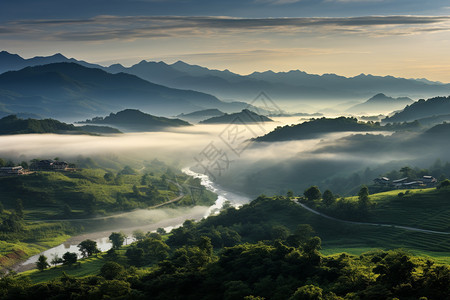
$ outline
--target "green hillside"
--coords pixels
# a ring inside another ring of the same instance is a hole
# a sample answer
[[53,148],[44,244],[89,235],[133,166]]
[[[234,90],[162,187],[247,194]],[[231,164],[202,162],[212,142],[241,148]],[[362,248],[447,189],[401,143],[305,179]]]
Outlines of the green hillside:
[[[433,255],[443,261],[449,258],[450,248],[448,237],[411,232],[395,228],[348,224],[330,220],[307,211],[294,201],[284,197],[269,198],[262,196],[239,209],[227,208],[221,214],[198,222],[186,221],[183,226],[162,237],[157,234],[148,234],[136,242],[84,260],[78,265],[57,267],[49,270],[28,272],[9,279],[0,286],[0,294],[6,299],[17,299],[17,293],[26,299],[32,295],[38,299],[76,295],[80,298],[120,297],[124,299],[177,299],[181,294],[183,299],[287,299],[342,299],[417,299],[422,296],[431,299],[444,299],[450,293],[448,281],[450,270],[449,265],[441,265],[428,256],[414,256],[409,252]],[[373,200],[390,202],[392,194],[372,195]],[[345,250],[358,256],[343,253],[326,256],[320,253],[335,253]],[[429,238],[432,242],[422,245],[423,240]],[[407,250],[386,250],[400,247]],[[370,249],[374,251],[359,254]]]
[[10,115],[0,119],[0,135],[17,134],[42,133],[46,133],[87,134],[87,132],[80,129],[71,124],[67,124],[53,119],[46,119],[42,120],[32,119],[21,119],[14,115]]
[[[171,208],[198,205],[209,206],[213,204],[217,196],[200,185],[199,181],[180,172],[175,172],[161,161],[154,161],[146,165],[145,169],[148,173],[140,173],[127,166],[115,173],[101,169],[70,169],[66,171],[38,171],[26,175],[0,176],[0,269],[10,266],[20,260],[62,243],[70,236],[79,233],[107,229],[112,226],[121,226],[115,218],[107,219],[101,217],[134,210],[156,207],[166,204]],[[175,202],[168,203],[175,198]]]

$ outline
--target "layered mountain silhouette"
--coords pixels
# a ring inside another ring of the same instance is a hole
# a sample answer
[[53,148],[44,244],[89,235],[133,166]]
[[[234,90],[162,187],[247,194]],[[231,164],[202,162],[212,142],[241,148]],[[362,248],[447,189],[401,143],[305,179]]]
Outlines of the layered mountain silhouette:
[[116,113],[112,113],[105,117],[95,117],[78,123],[83,124],[103,124],[108,125],[122,129],[126,131],[154,131],[163,130],[170,127],[190,126],[191,124],[185,121],[178,119],[173,119],[151,115],[147,114],[135,109],[125,109],[127,110],[120,111]]
[[247,109],[245,109],[240,112],[230,114],[226,114],[219,116],[213,117],[200,122],[202,124],[229,124],[234,122],[245,123],[245,124],[250,123],[256,123],[273,122],[273,120],[263,115],[261,115]]
[[232,111],[241,110],[249,105],[242,102],[229,103],[224,102],[211,95],[195,91],[175,89],[148,82],[134,75],[122,73],[114,74],[98,69],[85,67],[75,63],[53,63],[45,65],[25,68],[18,71],[10,71],[0,75],[0,111],[30,113],[48,117],[77,119],[99,115],[127,108],[138,108],[152,113],[156,115],[170,115],[208,108],[216,108],[226,111]]
[[426,123],[434,123],[430,121],[434,118],[439,119],[439,121],[446,118],[446,115],[450,115],[450,96],[448,97],[437,97],[431,98],[427,100],[422,99],[410,105],[405,107],[402,111],[396,113],[392,116],[384,119],[382,121],[387,123],[388,122],[392,123],[405,122],[423,119],[426,119]]
[[414,102],[413,100],[407,97],[401,97],[395,98],[387,96],[383,93],[379,93],[369,99],[363,103],[355,105],[346,110],[350,113],[366,113],[373,114],[386,113],[402,109],[406,106]]
[[209,109],[205,110],[197,111],[191,113],[185,114],[183,113],[177,116],[178,118],[191,122],[197,122],[214,117],[221,116],[225,114],[225,113],[217,109]]
[[236,74],[226,70],[220,71],[189,64],[179,61],[173,64],[167,64],[163,62],[153,62],[143,61],[130,67],[125,67],[119,64],[115,64],[107,67],[67,58],[60,54],[48,57],[39,57],[25,60],[19,56],[2,51],[0,55],[0,72],[19,69],[25,66],[31,66],[55,62],[74,62],[89,67],[96,67],[111,73],[129,73],[154,83],[176,88],[193,90],[212,94],[222,99],[238,99],[250,101],[263,90],[276,101],[291,101],[298,102],[314,100],[319,101],[338,101],[368,97],[377,93],[381,90],[390,95],[406,95],[417,98],[440,94],[450,94],[450,84],[444,84],[423,79],[407,79],[388,76],[377,76],[361,74],[354,77],[346,77],[333,74],[316,75],[297,70],[276,73],[272,71],[256,72],[245,76]]

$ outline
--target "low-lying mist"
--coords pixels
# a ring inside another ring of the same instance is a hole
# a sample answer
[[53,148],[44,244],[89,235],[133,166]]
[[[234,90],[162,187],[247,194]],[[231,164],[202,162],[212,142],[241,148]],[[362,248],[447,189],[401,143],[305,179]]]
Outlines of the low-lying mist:
[[[35,158],[47,159],[56,157],[75,163],[79,157],[91,157],[100,167],[112,168],[114,160],[123,163],[141,170],[143,162],[158,159],[170,163],[176,162],[177,168],[192,167],[198,172],[205,173],[225,188],[255,196],[263,193],[274,194],[285,193],[288,189],[300,194],[309,185],[320,185],[321,189],[333,187],[332,181],[337,178],[343,178],[370,168],[374,177],[403,165],[424,166],[439,158],[444,161],[450,159],[447,140],[424,140],[420,133],[399,133],[393,134],[384,132],[358,133],[349,132],[329,134],[306,140],[270,143],[252,143],[248,139],[267,133],[277,126],[298,123],[299,118],[278,118],[276,122],[269,122],[257,125],[237,124],[199,125],[163,132],[130,133],[105,136],[34,134],[7,136],[0,136],[0,157],[18,162]],[[373,178],[364,178],[371,183]],[[344,194],[348,192],[342,190],[338,192]]]

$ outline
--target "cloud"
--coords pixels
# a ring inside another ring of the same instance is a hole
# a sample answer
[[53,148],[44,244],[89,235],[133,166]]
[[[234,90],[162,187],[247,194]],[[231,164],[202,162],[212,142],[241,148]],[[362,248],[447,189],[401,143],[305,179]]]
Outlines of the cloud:
[[380,2],[384,2],[387,0],[327,0],[324,2],[329,2],[346,3],[367,3]]
[[347,34],[369,34],[377,36],[394,35],[405,35],[420,32],[449,30],[450,17],[446,16],[380,16],[346,17],[333,18],[325,17],[297,18],[240,18],[213,16],[139,16],[135,17],[105,16],[99,16],[88,19],[57,19],[25,20],[9,22],[0,27],[7,30],[0,30],[0,35],[12,35],[16,38],[25,37],[31,37],[54,40],[96,41],[117,40],[129,40],[147,38],[176,37],[194,37],[217,36],[218,34],[249,33],[269,33],[288,34],[311,33],[332,34],[336,33]]
[[258,4],[262,4],[266,3],[276,5],[280,5],[291,4],[296,3],[302,1],[300,0],[255,0],[254,3]]

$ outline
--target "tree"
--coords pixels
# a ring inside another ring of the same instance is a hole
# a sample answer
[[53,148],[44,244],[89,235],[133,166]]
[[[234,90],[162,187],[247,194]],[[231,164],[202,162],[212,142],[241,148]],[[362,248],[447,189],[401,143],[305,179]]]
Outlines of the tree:
[[66,265],[72,265],[76,263],[78,259],[77,254],[72,252],[66,252],[63,256],[63,264]]
[[287,242],[290,246],[297,247],[306,242],[314,234],[314,230],[311,225],[307,224],[302,224],[298,225],[295,231],[287,238]]
[[271,236],[273,240],[278,240],[276,239],[283,240],[287,240],[285,239],[289,236],[289,232],[288,228],[282,225],[276,225],[271,228]]
[[57,255],[59,254],[54,254],[52,261],[51,259],[51,263],[54,267],[55,266],[59,264],[63,263],[63,259],[62,258]]
[[157,228],[156,232],[161,235],[166,234],[166,232],[164,228],[158,227],[160,228]]
[[71,207],[67,204],[66,203],[63,207],[63,215],[66,217],[70,217],[72,215],[72,211]]
[[113,232],[109,237],[109,239],[112,243],[113,248],[116,249],[120,247],[124,244],[125,239],[125,235],[121,232]]
[[211,243],[211,239],[210,238],[205,236],[201,236],[199,241],[198,242],[198,247],[203,251],[209,256],[212,256],[213,252],[213,247]]
[[84,258],[88,257],[92,255],[100,252],[100,251],[97,247],[97,242],[96,242],[92,240],[88,239],[86,240],[81,242],[78,246],[78,247]]
[[141,265],[143,261],[144,251],[143,249],[135,246],[129,246],[125,254],[128,259],[130,264],[137,266]]
[[323,201],[326,206],[328,206],[332,205],[335,201],[335,197],[331,191],[330,190],[326,190],[323,195]]
[[114,177],[114,174],[111,172],[106,172],[104,175],[104,177],[105,181],[109,182],[113,181]]
[[41,271],[42,271],[50,266],[47,261],[47,257],[43,255],[40,255],[37,262],[36,263],[37,268]]
[[401,172],[403,177],[407,177],[409,178],[413,177],[413,174],[414,170],[407,166],[400,168],[400,174]]
[[141,185],[147,185],[149,182],[149,176],[148,174],[144,174],[141,178]]
[[133,190],[133,194],[137,197],[141,196],[140,195],[140,192],[138,187],[135,185],[133,185],[132,190]]
[[294,195],[292,190],[288,190],[287,195],[288,198],[292,198]]
[[124,273],[124,267],[119,264],[115,262],[110,261],[105,263],[102,267],[100,271],[100,275],[106,279],[109,280],[115,279],[117,278]]
[[117,174],[124,175],[136,175],[136,171],[134,170],[129,166],[125,166],[124,169],[123,169]]
[[296,291],[289,299],[290,300],[319,300],[325,299],[323,297],[323,291],[320,287],[313,285],[309,284],[311,285],[306,285],[299,288]]
[[311,186],[311,187],[306,190],[305,190],[304,194],[305,198],[309,201],[312,201],[321,199],[321,193],[318,187],[316,186]]
[[449,188],[450,186],[450,180],[448,179],[444,179],[446,180],[441,181],[437,187],[437,189]]
[[369,191],[367,187],[368,186],[363,185],[358,193],[358,203],[361,209],[365,210],[368,208],[369,202]]
[[144,239],[145,238],[145,234],[142,230],[136,229],[138,230],[134,230],[132,234],[136,241],[140,241]]
[[14,210],[15,208],[16,213],[19,218],[23,218],[24,215],[23,208],[22,200],[20,199],[16,199],[15,201],[15,205]]

